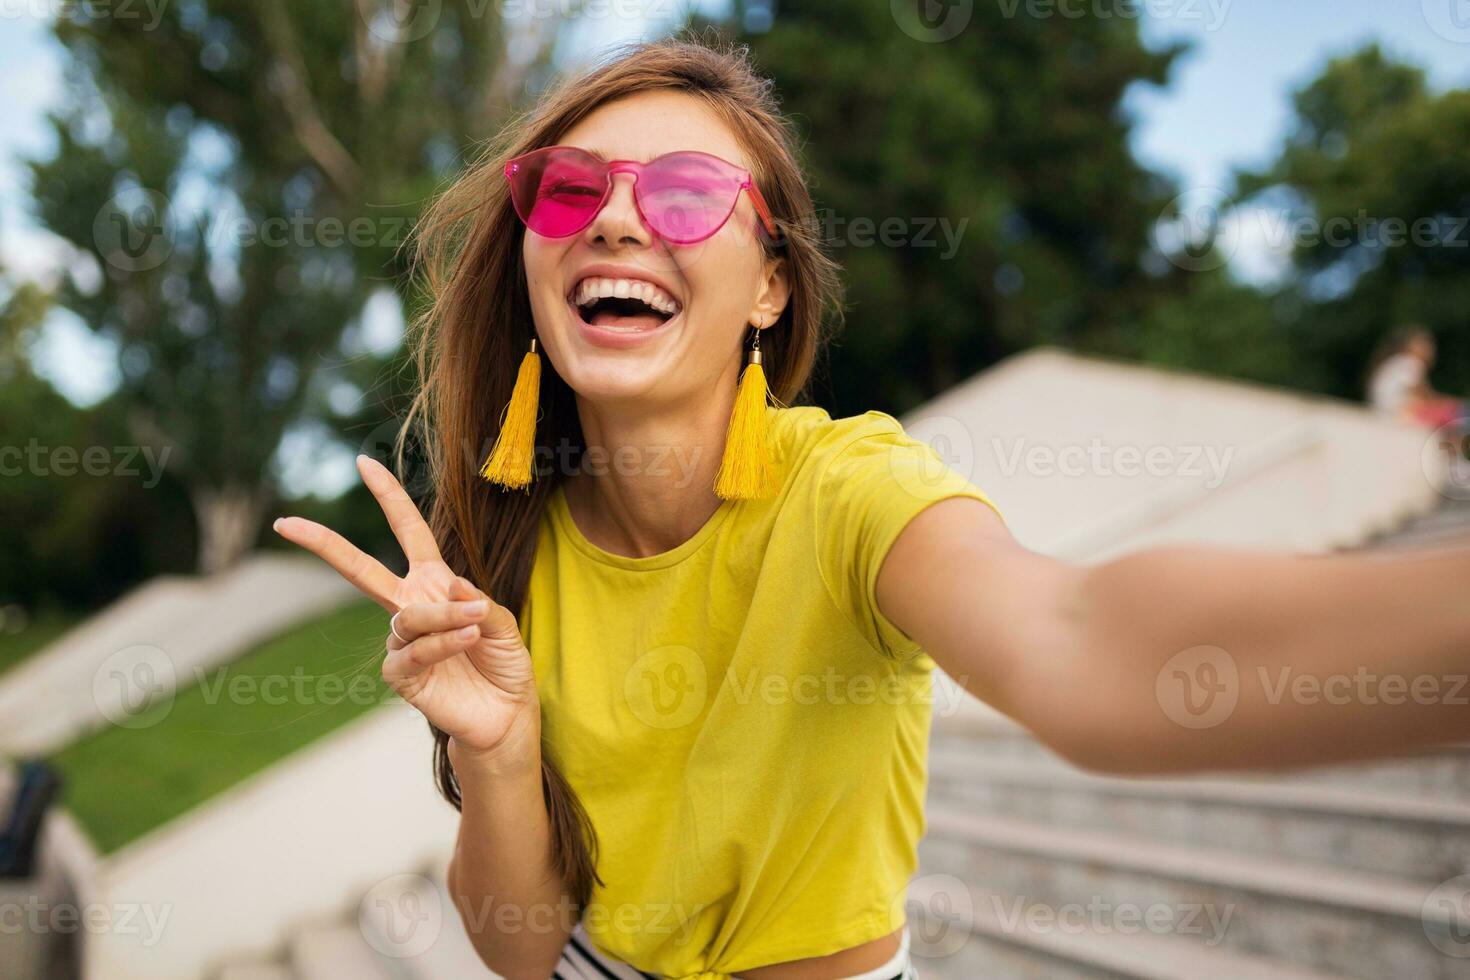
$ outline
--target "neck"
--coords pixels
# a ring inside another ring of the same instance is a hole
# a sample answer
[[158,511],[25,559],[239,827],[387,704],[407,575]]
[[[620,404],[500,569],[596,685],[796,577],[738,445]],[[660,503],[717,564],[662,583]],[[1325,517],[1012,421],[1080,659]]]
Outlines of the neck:
[[734,398],[733,384],[721,383],[722,398],[687,400],[675,407],[650,411],[646,405],[596,405],[578,396],[578,409],[587,448],[580,469],[563,483],[568,506],[579,529],[588,540],[607,551],[631,557],[644,557],[670,551],[694,535],[723,503],[712,489],[720,466]]

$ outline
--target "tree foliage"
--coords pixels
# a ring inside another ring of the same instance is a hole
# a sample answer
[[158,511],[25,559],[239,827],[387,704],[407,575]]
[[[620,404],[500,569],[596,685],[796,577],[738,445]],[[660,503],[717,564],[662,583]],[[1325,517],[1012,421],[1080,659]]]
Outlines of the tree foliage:
[[134,440],[171,450],[170,462],[189,489],[201,527],[203,568],[221,568],[252,543],[274,492],[271,461],[288,427],[322,406],[325,374],[362,383],[373,367],[348,363],[338,344],[372,291],[397,281],[402,247],[414,218],[436,186],[462,166],[467,147],[486,134],[518,96],[517,80],[537,62],[512,63],[497,6],[463,2],[408,8],[391,2],[287,4],[279,0],[197,0],[157,8],[155,21],[85,5],[66,8],[53,29],[69,55],[69,104],[52,118],[59,152],[31,165],[38,217],[76,249],[78,266],[56,298],[116,345]]
[[[1470,90],[1431,91],[1420,68],[1388,57],[1377,45],[1329,61],[1320,74],[1294,93],[1291,131],[1274,159],[1260,169],[1236,173],[1235,214],[1244,223],[1263,223],[1269,233],[1289,246],[1289,266],[1282,281],[1260,289],[1226,282],[1223,268],[1193,275],[1188,294],[1143,322],[1142,349],[1168,348],[1175,364],[1284,383],[1352,399],[1360,398],[1373,349],[1394,327],[1411,322],[1426,325],[1439,339],[1440,360],[1433,380],[1442,390],[1470,392],[1470,153]],[[1212,341],[1223,328],[1240,330],[1236,347]]]
[[[1124,93],[1135,84],[1163,84],[1179,48],[1147,50],[1132,19],[1034,17],[1024,4],[976,4],[968,24],[946,40],[925,41],[902,28],[891,3],[855,4],[834,0],[791,0],[781,3],[770,29],[744,35],[798,123],[824,231],[846,269],[850,308],[844,341],[831,357],[829,402],[844,413],[875,407],[906,409],[1018,350],[1043,342],[1100,348],[1114,346],[1178,273],[1164,262],[1149,264],[1151,227],[1175,192],[1168,181],[1137,163],[1128,144],[1132,123],[1123,108]],[[886,238],[854,227],[862,221],[896,230]]]

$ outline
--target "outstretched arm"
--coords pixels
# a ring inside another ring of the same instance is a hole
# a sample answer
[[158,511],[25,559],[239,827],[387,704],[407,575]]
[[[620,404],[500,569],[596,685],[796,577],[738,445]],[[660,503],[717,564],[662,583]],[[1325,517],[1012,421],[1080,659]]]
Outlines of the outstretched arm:
[[950,498],[929,506],[905,526],[883,563],[876,586],[879,609],[971,693],[1017,720],[1077,765],[1101,771],[1135,773],[1306,765],[1392,754],[1420,746],[1470,738],[1470,547],[1388,556],[1369,553],[1313,555],[1200,546],[1153,548],[1095,565],[1077,565],[1037,555],[1016,542],[992,509],[971,498]]

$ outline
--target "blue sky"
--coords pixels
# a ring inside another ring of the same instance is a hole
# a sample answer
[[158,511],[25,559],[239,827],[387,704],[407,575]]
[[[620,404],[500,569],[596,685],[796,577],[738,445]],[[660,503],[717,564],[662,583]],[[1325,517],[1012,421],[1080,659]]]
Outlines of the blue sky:
[[[1172,175],[1190,195],[1210,198],[1235,166],[1260,164],[1279,144],[1288,127],[1291,91],[1315,75],[1327,60],[1375,39],[1392,53],[1423,65],[1436,88],[1470,87],[1470,0],[1029,0],[975,0],[1044,11],[1091,11],[1140,17],[1146,41],[1156,45],[1178,38],[1194,41],[1194,50],[1178,60],[1168,88],[1139,87],[1130,94],[1129,107],[1136,121],[1134,149],[1144,164]],[[0,0],[0,170],[0,261],[11,274],[48,278],[65,268],[64,254],[31,220],[18,158],[50,151],[43,114],[60,99],[62,62],[41,14],[63,0]],[[73,400],[86,404],[104,395],[113,383],[112,353],[81,326],[60,315],[45,330],[36,359],[41,370]],[[1282,257],[1245,232],[1231,266],[1242,278],[1268,279]],[[602,19],[575,34],[574,53],[591,54],[601,45],[648,30],[645,22],[612,23]]]
[[1156,44],[1179,38],[1195,42],[1196,50],[1178,61],[1172,84],[1165,90],[1138,88],[1132,101],[1138,115],[1135,150],[1146,163],[1179,176],[1185,187],[1223,183],[1232,164],[1254,164],[1269,158],[1288,128],[1291,91],[1315,76],[1327,60],[1376,40],[1391,53],[1422,65],[1437,88],[1470,87],[1470,0],[1215,0],[1222,13],[1210,15],[1211,0],[1161,0],[1156,9],[1176,15],[1144,18],[1145,38]]

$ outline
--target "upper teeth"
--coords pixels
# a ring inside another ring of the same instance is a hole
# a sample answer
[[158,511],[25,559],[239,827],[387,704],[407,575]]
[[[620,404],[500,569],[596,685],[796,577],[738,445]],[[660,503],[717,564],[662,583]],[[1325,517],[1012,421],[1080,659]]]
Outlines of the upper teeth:
[[582,306],[599,299],[608,298],[632,298],[640,300],[659,312],[671,315],[679,313],[680,304],[668,293],[652,283],[642,280],[618,279],[591,277],[580,281],[573,294],[573,305]]

